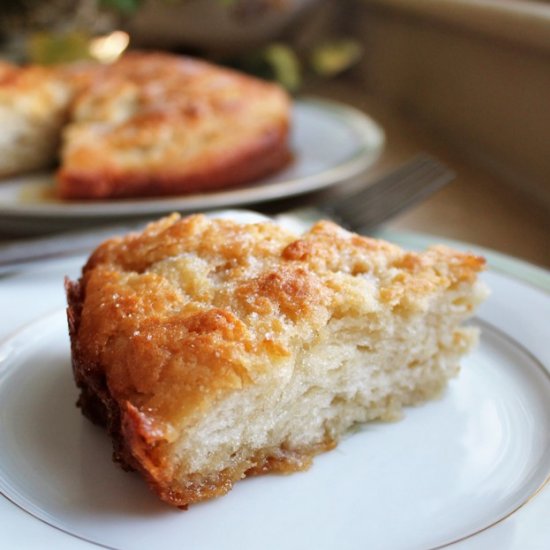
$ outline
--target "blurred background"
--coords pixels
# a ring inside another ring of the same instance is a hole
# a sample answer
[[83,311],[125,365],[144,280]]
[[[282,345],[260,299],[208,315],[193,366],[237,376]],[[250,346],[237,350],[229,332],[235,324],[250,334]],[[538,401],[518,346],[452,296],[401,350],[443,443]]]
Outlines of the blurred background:
[[322,96],[358,107],[377,121],[386,131],[386,148],[372,170],[374,175],[391,169],[421,150],[438,156],[456,172],[456,180],[429,199],[388,222],[389,229],[422,232],[474,243],[550,267],[550,3],[540,0],[67,0],[3,0],[0,21],[0,58],[18,62],[52,63],[87,58],[110,62],[129,48],[163,49],[207,58],[281,83],[293,94]]

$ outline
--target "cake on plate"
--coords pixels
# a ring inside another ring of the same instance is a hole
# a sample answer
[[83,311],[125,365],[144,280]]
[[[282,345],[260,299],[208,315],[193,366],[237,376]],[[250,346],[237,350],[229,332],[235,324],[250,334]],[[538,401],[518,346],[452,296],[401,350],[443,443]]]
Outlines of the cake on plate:
[[289,162],[290,101],[286,93],[277,85],[196,59],[168,54],[132,52],[110,65],[84,63],[51,67],[0,65],[0,123],[3,129],[0,145],[0,176],[7,176],[50,166],[58,159],[57,194],[59,198],[80,200],[173,195],[207,191],[245,184],[273,173]]
[[392,244],[348,232],[330,221],[320,221],[300,236],[270,221],[247,224],[195,215],[183,219],[174,214],[148,226],[143,232],[112,239],[99,246],[87,261],[79,281],[67,281],[68,311],[74,376],[80,392],[78,404],[86,416],[107,428],[113,440],[115,460],[125,468],[138,470],[161,499],[179,508],[227,493],[235,482],[246,476],[277,472],[288,473],[308,468],[315,454],[332,449],[353,425],[376,419],[398,419],[404,406],[417,404],[437,396],[459,369],[459,361],[476,341],[476,329],[462,326],[486,294],[476,275],[485,267],[483,258],[437,245],[421,253],[408,252]]

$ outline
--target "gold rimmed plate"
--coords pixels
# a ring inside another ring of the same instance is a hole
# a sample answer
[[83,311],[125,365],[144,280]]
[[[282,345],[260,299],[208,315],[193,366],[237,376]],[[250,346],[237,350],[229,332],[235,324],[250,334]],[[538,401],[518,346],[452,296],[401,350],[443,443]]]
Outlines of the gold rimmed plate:
[[[71,378],[69,345],[63,307],[62,275],[76,275],[82,259],[4,279],[0,299],[16,318],[0,320],[1,333],[52,308],[58,310],[33,322],[0,345],[0,442],[0,490],[7,498],[0,503],[0,518],[11,527],[8,541],[14,546],[28,541],[29,533],[41,530],[43,544],[97,544],[114,548],[149,548],[162,539],[164,548],[181,548],[181,542],[196,548],[432,548],[480,539],[488,548],[505,539],[510,549],[528,548],[531,540],[550,542],[550,533],[544,521],[536,522],[550,496],[544,486],[550,472],[550,353],[546,344],[550,339],[550,294],[516,277],[489,270],[484,276],[493,293],[474,320],[481,328],[480,346],[463,361],[463,370],[440,399],[405,411],[405,419],[394,423],[372,423],[345,439],[334,451],[318,456],[311,470],[290,476],[266,476],[242,481],[225,497],[191,507],[185,514],[160,503],[138,476],[125,473],[110,462],[110,443],[104,432],[83,419],[74,405],[78,393]],[[38,296],[46,297],[38,307]],[[538,532],[526,530],[534,525]]]

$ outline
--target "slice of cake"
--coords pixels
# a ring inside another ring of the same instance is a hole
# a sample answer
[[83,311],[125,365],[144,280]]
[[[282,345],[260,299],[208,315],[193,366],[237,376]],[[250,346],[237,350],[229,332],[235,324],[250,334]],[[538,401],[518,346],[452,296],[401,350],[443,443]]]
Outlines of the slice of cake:
[[181,507],[226,493],[242,477],[270,472],[291,472],[307,468],[315,454],[333,447],[353,424],[399,417],[402,406],[415,404],[438,395],[450,377],[458,374],[460,357],[476,342],[476,330],[460,326],[486,294],[476,275],[485,266],[482,258],[436,246],[420,254],[407,252],[391,244],[350,233],[330,222],[320,222],[300,237],[271,222],[243,224],[196,215],[183,219],[173,215],[149,226],[144,232],[106,241],[90,257],[78,282],[67,282],[68,310],[74,375],[81,392],[78,404],[91,420],[106,425],[114,442],[114,457],[123,467],[140,471],[157,494],[168,503]]

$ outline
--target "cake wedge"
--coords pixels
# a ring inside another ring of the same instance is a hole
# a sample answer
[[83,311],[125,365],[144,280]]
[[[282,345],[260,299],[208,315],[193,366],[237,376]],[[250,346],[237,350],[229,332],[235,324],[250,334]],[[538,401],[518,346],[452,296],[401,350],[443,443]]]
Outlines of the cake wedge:
[[299,236],[270,221],[248,224],[196,215],[182,219],[176,214],[148,226],[143,233],[112,239],[102,244],[90,257],[79,281],[66,283],[73,372],[80,394],[78,405],[89,419],[107,427],[113,441],[114,459],[125,468],[138,470],[161,499],[180,508],[227,493],[235,482],[247,476],[275,472],[288,473],[308,468],[315,454],[333,448],[352,426],[373,419],[398,419],[403,406],[414,405],[438,395],[458,372],[460,359],[476,341],[476,329],[461,326],[487,294],[477,275],[485,267],[483,258],[438,246],[421,253],[408,252],[390,243],[353,234],[326,220]]

